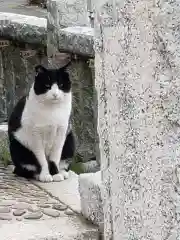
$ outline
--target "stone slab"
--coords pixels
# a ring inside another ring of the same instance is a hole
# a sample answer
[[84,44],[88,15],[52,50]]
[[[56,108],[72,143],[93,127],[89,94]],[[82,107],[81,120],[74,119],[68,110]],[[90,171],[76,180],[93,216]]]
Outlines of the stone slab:
[[73,172],[70,172],[70,178],[61,182],[56,182],[44,183],[36,181],[33,181],[34,184],[42,188],[50,194],[57,198],[58,199],[69,207],[74,211],[78,213],[82,212],[81,211],[80,197],[78,187],[78,175]]
[[88,226],[85,222],[81,222],[78,217],[74,216],[69,216],[67,217],[62,217],[58,219],[52,219],[44,221],[37,220],[29,221],[29,220],[18,222],[12,223],[4,222],[1,226],[1,240],[86,240],[99,240],[99,235],[98,230],[93,226]]
[[103,228],[103,209],[101,195],[101,172],[99,171],[95,173],[87,173],[79,175],[79,189],[81,200],[81,205],[82,213],[86,218],[90,220],[95,224],[99,225],[99,226],[102,232]]
[[94,36],[94,29],[90,27],[86,27],[76,26],[74,27],[70,27],[64,28],[58,31],[58,45],[59,51],[62,51],[69,52],[81,55],[92,57],[94,56],[94,50],[93,46],[94,42],[93,40]]
[[46,45],[47,39],[47,19],[45,18],[41,18],[34,16],[28,16],[20,14],[0,12],[0,36],[4,37],[5,38],[16,40],[32,44],[37,44]]

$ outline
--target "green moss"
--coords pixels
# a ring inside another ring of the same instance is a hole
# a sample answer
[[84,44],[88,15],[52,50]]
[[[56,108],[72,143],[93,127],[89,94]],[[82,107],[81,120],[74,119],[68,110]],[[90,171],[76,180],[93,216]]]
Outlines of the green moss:
[[81,162],[75,163],[77,162],[73,162],[70,167],[70,170],[74,172],[79,175],[79,174],[84,173],[83,166]]
[[0,142],[0,161],[4,166],[8,166],[10,164],[11,160],[9,149],[8,144],[8,140],[6,139],[2,140]]
[[83,160],[81,155],[77,153],[74,157],[72,163],[70,165],[70,170],[76,173],[76,174],[80,174],[84,172],[83,170],[83,166],[82,164]]

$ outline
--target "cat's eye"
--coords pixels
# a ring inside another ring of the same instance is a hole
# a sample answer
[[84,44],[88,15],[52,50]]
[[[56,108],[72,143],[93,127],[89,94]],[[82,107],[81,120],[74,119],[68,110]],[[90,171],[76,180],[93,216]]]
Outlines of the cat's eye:
[[50,88],[51,86],[48,84],[45,85],[46,88]]
[[63,87],[63,83],[62,83],[58,85],[60,86],[58,87]]

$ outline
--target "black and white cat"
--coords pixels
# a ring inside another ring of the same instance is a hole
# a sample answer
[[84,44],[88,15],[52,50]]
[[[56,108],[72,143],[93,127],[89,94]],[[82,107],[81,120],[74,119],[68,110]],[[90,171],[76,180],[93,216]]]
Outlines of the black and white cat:
[[11,157],[15,166],[14,173],[17,175],[27,178],[35,178],[42,182],[61,181],[68,178],[68,164],[65,160],[73,157],[75,150],[75,142],[71,127],[69,123],[71,113],[72,103],[71,83],[69,75],[66,71],[66,66],[59,69],[47,69],[40,65],[35,68],[36,72],[35,80],[31,88],[28,96],[21,98],[15,107],[8,121],[8,131]]

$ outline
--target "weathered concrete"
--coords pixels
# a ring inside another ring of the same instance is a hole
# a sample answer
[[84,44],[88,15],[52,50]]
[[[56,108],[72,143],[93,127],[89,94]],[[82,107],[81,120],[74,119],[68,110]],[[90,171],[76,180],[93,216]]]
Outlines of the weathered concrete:
[[9,13],[0,12],[0,35],[4,38],[6,38],[16,40],[22,42],[33,44],[37,44],[46,45],[47,41],[47,22],[46,18],[41,18],[33,16],[28,16],[19,14]]
[[121,240],[134,239],[174,240],[180,238],[179,217],[180,196],[179,191],[178,170],[180,154],[179,147],[180,130],[179,125],[179,100],[180,78],[180,59],[179,22],[180,16],[179,1],[112,1],[102,0],[97,2],[96,27],[95,35],[96,39],[96,86],[98,93],[98,128],[100,144],[104,208],[105,239]]
[[33,70],[36,65],[41,63],[47,66],[47,59],[45,49],[47,41],[47,20],[44,18],[40,18],[33,16],[27,16],[18,14],[10,13],[4,13],[0,12],[0,34],[2,38],[0,40],[0,94],[1,92],[0,101],[0,122],[6,121],[12,109],[19,98],[28,91],[31,84],[33,80],[34,71]]
[[43,46],[39,46],[35,48],[31,45],[17,44],[15,41],[9,44],[11,45],[1,48],[0,49],[0,56],[1,70],[2,72],[0,82],[2,85],[2,94],[0,97],[0,106],[1,110],[0,119],[2,121],[6,121],[14,106],[19,99],[21,97],[28,92],[31,85],[34,80],[34,76],[35,72],[34,69],[36,65],[41,64],[47,67],[47,59],[45,51]]
[[63,51],[72,53],[80,55],[84,55],[86,56],[93,57],[94,55],[94,51],[93,47],[94,39],[93,40],[94,34],[94,29],[89,27],[81,27],[75,26],[77,27],[70,27],[61,29],[58,33],[58,47],[59,51]]
[[103,208],[101,194],[102,183],[101,180],[101,173],[100,171],[95,173],[90,173],[80,174],[79,177],[79,189],[81,201],[81,210],[84,217],[85,217],[95,224],[99,226],[100,230],[103,231],[103,223],[104,219],[103,214]]
[[6,223],[1,226],[1,240],[97,240],[99,239],[99,235],[98,231],[94,226],[92,230],[92,228],[84,223],[81,223],[77,217],[72,216],[70,217],[62,217],[57,220],[50,220],[42,221],[38,220],[31,222],[26,222]]
[[87,2],[83,0],[51,0],[49,1],[48,2],[48,17],[50,22],[52,26],[58,29],[71,26],[90,26],[90,22],[88,17],[87,8]]
[[34,184],[42,188],[50,194],[57,198],[58,199],[63,203],[64,203],[74,211],[81,214],[80,194],[79,196],[78,185],[78,175],[73,172],[70,172],[70,178],[61,182],[56,182],[44,183],[37,181],[33,181]]

